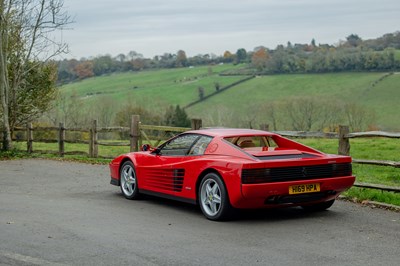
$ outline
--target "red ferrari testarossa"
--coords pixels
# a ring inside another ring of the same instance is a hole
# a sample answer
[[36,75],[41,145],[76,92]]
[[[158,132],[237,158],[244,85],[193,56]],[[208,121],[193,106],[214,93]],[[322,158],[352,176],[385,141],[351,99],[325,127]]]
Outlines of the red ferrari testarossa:
[[142,151],[125,154],[116,158],[110,163],[111,177],[111,184],[119,186],[126,199],[136,199],[142,194],[148,194],[199,204],[204,215],[211,220],[221,220],[227,218],[235,208],[272,208],[292,206],[300,206],[305,209],[318,211],[327,209],[332,205],[339,194],[352,186],[356,178],[352,174],[351,157],[345,156],[326,154],[276,134],[264,131],[247,129],[204,129],[182,133],[170,139],[158,147],[153,149],[148,145],[142,145]]

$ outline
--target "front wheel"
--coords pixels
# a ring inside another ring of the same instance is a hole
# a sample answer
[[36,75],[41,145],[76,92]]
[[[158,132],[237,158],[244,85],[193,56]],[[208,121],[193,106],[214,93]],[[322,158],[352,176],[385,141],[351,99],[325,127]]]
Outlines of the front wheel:
[[139,196],[138,184],[135,170],[132,162],[130,161],[126,161],[122,166],[120,172],[120,182],[121,190],[125,198],[130,199],[137,199]]
[[228,219],[232,213],[232,208],[230,204],[228,194],[226,188],[219,175],[212,173],[208,173],[202,180],[199,189],[199,204],[202,211],[206,218],[215,221]]
[[327,210],[329,208],[334,204],[335,200],[335,199],[328,201],[319,203],[312,205],[310,205],[302,206],[303,209],[307,211],[316,212]]

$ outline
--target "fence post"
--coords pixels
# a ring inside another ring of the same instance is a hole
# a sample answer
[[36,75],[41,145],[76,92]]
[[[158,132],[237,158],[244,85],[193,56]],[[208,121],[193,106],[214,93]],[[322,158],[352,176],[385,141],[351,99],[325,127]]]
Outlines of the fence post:
[[138,151],[138,145],[140,134],[140,116],[138,115],[132,115],[131,119],[130,132],[130,152]]
[[4,135],[3,130],[1,130],[0,133],[0,150],[4,150],[3,149]]
[[65,132],[64,123],[59,123],[59,136],[58,140],[59,148],[59,155],[60,157],[64,157],[65,149]]
[[97,136],[97,120],[93,120],[92,127],[90,128],[90,132],[89,149],[89,157],[93,158],[97,158],[98,156]]
[[267,131],[269,131],[269,124],[260,124],[260,130]]
[[98,156],[97,137],[97,120],[93,120],[92,125],[89,131],[90,131],[89,144],[89,157],[94,158],[95,158]]
[[350,155],[350,144],[349,140],[346,136],[349,132],[349,127],[347,126],[341,126],[340,124],[339,129],[339,141],[338,154],[341,155]]
[[202,120],[200,119],[191,119],[191,129],[194,130],[199,130],[202,126]]
[[94,157],[94,145],[93,141],[94,139],[93,134],[93,130],[92,126],[89,130],[89,157],[92,158]]
[[33,128],[32,123],[28,123],[27,126],[27,151],[28,153],[32,153],[33,151]]

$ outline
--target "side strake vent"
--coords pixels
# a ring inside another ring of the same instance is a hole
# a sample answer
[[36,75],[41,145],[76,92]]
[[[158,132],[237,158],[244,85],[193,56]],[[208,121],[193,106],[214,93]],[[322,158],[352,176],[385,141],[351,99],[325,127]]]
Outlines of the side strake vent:
[[183,169],[152,169],[154,170],[148,172],[147,180],[146,181],[150,186],[161,189],[166,190],[178,192],[182,191],[183,184],[184,180],[185,170]]
[[352,175],[352,167],[351,163],[342,163],[338,164],[330,164],[307,166],[286,167],[274,168],[265,168],[247,169],[243,169],[241,178],[243,184],[271,183],[276,182],[280,182],[302,180],[316,179],[325,178],[347,176]]
[[173,172],[173,185],[174,191],[180,192],[181,191],[182,191],[184,177],[185,171],[184,169],[174,169]]

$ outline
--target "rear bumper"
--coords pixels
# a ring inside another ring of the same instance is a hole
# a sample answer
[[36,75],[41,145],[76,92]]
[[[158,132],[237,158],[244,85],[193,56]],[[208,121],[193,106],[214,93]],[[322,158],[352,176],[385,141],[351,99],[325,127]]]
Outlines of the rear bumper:
[[[287,206],[306,205],[331,200],[337,197],[341,193],[351,187],[355,181],[355,176],[346,176],[344,177],[339,177],[307,180],[283,182],[256,184],[242,184],[241,188],[242,196],[241,198],[231,199],[231,204],[237,208],[271,208]],[[320,192],[301,194],[289,195],[289,186],[307,184],[312,184],[315,183],[320,183]]]
[[120,180],[116,179],[115,179],[111,177],[110,185],[111,184],[116,186],[120,186]]

